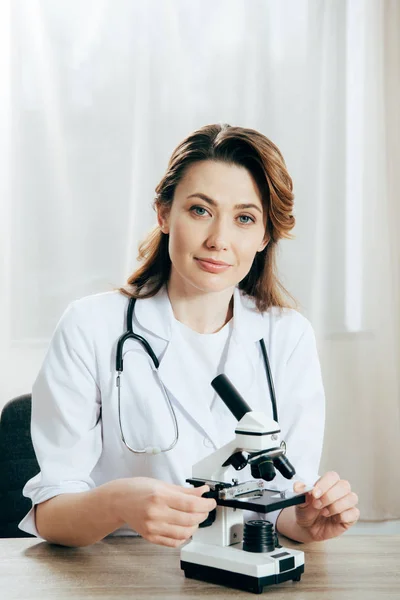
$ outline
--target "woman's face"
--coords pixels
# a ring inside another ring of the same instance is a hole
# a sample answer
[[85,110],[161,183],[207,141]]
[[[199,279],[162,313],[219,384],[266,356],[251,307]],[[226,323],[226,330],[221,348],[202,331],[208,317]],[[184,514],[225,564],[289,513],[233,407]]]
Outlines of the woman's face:
[[264,249],[267,242],[265,238],[265,217],[259,191],[250,173],[242,167],[212,160],[193,163],[188,169],[176,188],[170,212],[158,208],[158,222],[163,232],[169,234],[169,251],[172,265],[171,280],[180,285],[192,287],[201,292],[218,292],[232,288],[246,276],[250,269],[256,253]]

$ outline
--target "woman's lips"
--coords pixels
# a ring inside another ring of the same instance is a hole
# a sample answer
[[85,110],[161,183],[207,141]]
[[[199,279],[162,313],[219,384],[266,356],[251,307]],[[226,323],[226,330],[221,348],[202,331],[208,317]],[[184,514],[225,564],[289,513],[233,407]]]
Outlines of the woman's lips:
[[211,273],[220,273],[225,271],[230,268],[231,265],[222,263],[222,264],[215,263],[207,260],[197,258],[195,259],[201,269]]

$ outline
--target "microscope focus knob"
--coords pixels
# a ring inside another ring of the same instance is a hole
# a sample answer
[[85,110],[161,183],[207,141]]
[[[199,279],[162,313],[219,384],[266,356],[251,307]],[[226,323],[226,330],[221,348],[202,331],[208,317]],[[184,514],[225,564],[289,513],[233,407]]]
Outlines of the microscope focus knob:
[[243,550],[249,552],[255,552],[259,553],[268,552],[272,552],[276,548],[275,540],[275,536],[273,524],[271,522],[264,520],[251,520],[245,523],[243,535]]
[[[216,509],[213,509],[213,510],[209,512],[208,516],[204,521],[199,524],[199,528],[202,528],[210,526],[213,524],[216,518]],[[208,498],[212,498],[217,499],[218,495],[218,492],[214,491],[210,491],[203,494],[202,493],[202,497]]]

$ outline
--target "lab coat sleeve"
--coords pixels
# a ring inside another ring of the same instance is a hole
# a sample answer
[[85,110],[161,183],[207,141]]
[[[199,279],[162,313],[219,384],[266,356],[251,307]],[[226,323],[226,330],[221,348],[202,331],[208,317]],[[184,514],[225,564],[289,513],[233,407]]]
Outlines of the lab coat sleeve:
[[76,303],[72,303],[67,309],[57,326],[41,368],[32,390],[32,413],[31,430],[32,440],[40,469],[40,473],[28,481],[23,490],[23,494],[32,500],[32,509],[19,525],[20,529],[37,536],[33,506],[60,494],[81,492],[95,487],[90,475],[100,456],[102,447],[100,416],[100,394],[96,379],[96,365],[93,338],[90,334],[90,329]]
[[[312,487],[320,477],[319,470],[322,452],[325,422],[325,396],[315,336],[313,329],[309,321],[303,317],[304,327],[296,345],[287,360],[281,391],[281,401],[277,400],[282,439],[286,442],[286,455],[296,470],[296,475],[290,480],[286,479],[279,473],[274,482],[281,489],[288,489],[293,490],[294,481],[301,481]],[[280,511],[275,514],[278,517]]]

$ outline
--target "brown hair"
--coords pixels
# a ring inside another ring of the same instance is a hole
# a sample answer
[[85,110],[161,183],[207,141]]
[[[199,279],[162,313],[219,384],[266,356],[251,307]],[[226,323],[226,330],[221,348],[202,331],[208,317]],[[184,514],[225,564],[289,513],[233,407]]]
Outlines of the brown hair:
[[[239,287],[244,293],[253,298],[259,311],[263,312],[272,306],[294,308],[283,299],[287,296],[296,303],[294,299],[279,281],[276,271],[276,256],[278,240],[282,238],[292,239],[293,235],[289,233],[294,226],[292,180],[287,171],[281,152],[270,140],[256,130],[230,126],[226,124],[214,124],[205,126],[193,132],[176,147],[170,159],[166,173],[156,188],[155,207],[162,205],[170,207],[173,201],[175,189],[189,166],[196,162],[209,160],[226,162],[246,168],[255,180],[261,196],[266,217],[266,232],[269,242],[264,250],[256,253],[251,269],[244,279],[239,283]],[[154,296],[169,279],[171,264],[168,248],[168,234],[163,234],[158,224],[140,245],[138,259],[143,263],[127,280],[129,288],[123,287],[118,290],[128,297],[145,298]]]

